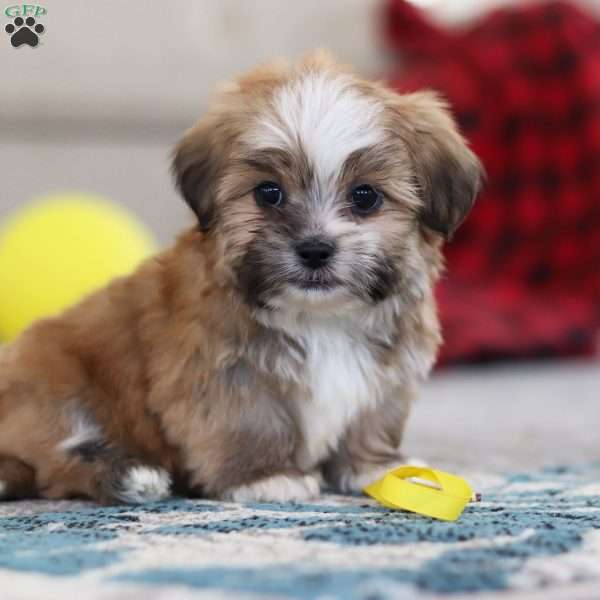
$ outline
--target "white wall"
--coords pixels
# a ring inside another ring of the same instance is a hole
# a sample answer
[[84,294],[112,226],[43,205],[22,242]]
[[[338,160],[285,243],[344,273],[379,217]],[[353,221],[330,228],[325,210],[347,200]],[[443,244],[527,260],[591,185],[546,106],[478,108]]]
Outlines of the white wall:
[[125,2],[121,0],[40,0],[49,12],[43,19],[46,29],[41,45],[34,49],[24,46],[14,50],[5,38],[0,41],[0,62],[3,66],[2,99],[0,106],[0,119],[54,117],[62,119],[78,119],[84,117],[147,120],[196,117],[215,82],[279,55],[294,56],[318,46],[329,46],[344,59],[367,71],[377,68],[376,13],[380,0],[176,0]]

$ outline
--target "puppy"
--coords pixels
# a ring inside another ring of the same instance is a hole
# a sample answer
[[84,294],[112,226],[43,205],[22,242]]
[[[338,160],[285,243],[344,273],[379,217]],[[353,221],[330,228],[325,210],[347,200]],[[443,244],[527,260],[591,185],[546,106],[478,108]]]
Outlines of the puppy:
[[198,225],[181,236],[173,247],[150,259],[129,277],[119,279],[58,317],[38,322],[0,353],[0,496],[6,499],[40,496],[47,498],[87,497],[103,503],[154,501],[179,493],[239,501],[298,501],[318,494],[322,480],[338,491],[359,490],[401,459],[400,442],[413,397],[432,366],[441,337],[432,289],[442,267],[441,247],[469,212],[479,188],[481,167],[456,128],[444,103],[431,93],[398,95],[379,84],[361,80],[321,52],[292,65],[282,64],[260,68],[223,87],[209,112],[184,136],[175,151],[173,169],[180,192],[197,217]]

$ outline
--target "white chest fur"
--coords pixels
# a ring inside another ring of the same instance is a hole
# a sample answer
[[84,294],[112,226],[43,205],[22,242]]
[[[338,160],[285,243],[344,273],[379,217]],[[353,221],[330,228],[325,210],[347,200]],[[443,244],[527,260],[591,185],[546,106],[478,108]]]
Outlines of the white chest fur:
[[374,359],[366,344],[340,325],[326,327],[321,324],[319,327],[309,327],[302,336],[305,343],[306,357],[305,383],[308,394],[298,398],[299,417],[304,440],[299,450],[298,458],[303,468],[310,468],[323,459],[337,446],[341,437],[348,426],[358,416],[361,411],[374,405],[377,401],[380,374]]

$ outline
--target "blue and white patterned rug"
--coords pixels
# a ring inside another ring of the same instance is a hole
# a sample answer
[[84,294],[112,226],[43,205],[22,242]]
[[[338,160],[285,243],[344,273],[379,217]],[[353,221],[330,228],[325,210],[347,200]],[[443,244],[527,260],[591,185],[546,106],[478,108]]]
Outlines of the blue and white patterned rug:
[[581,582],[597,583],[600,598],[600,465],[575,468],[553,468],[537,472],[499,476],[466,474],[473,486],[484,495],[481,503],[469,505],[458,523],[445,523],[398,511],[389,511],[364,497],[325,496],[310,504],[273,504],[241,505],[202,501],[179,500],[142,507],[99,508],[89,504],[61,502],[10,503],[0,504],[0,594],[1,600],[80,597],[90,600],[125,597],[164,598],[256,598],[378,600],[391,598],[440,597],[458,593],[503,591],[516,594],[523,590],[552,589]]

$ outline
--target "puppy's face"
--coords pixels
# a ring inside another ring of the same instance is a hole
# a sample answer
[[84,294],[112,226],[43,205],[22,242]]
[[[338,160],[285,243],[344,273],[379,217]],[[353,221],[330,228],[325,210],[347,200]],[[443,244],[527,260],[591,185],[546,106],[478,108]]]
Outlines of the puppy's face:
[[263,68],[229,86],[206,117],[186,135],[176,151],[174,169],[183,195],[196,213],[202,227],[215,237],[230,277],[246,302],[257,307],[326,310],[376,303],[396,293],[421,295],[433,268],[431,246],[438,246],[438,238],[450,236],[470,210],[479,186],[480,164],[462,140],[443,104],[433,94],[398,95],[376,84],[363,81],[336,66],[330,59],[317,54],[294,68],[282,66]]

